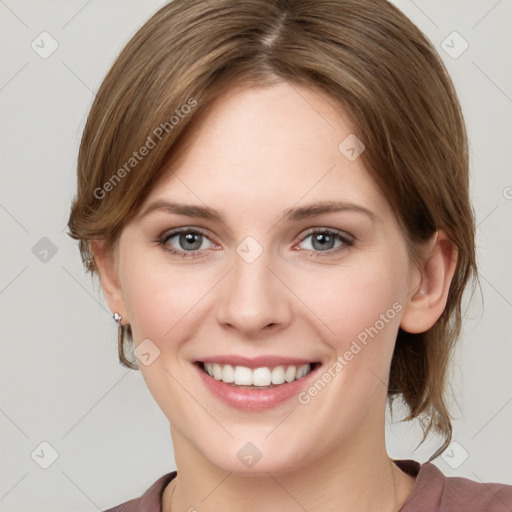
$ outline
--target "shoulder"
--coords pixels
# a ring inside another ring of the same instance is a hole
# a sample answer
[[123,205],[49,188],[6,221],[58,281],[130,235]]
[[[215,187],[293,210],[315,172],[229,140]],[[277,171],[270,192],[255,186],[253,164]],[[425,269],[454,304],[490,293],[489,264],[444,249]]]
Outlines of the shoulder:
[[170,481],[178,474],[174,471],[164,475],[157,480],[146,490],[142,496],[132,499],[114,507],[108,509],[102,512],[161,512],[161,498],[165,488]]
[[433,463],[425,463],[420,467],[413,490],[400,512],[512,512],[512,486],[498,483],[483,483],[460,477],[446,477]]

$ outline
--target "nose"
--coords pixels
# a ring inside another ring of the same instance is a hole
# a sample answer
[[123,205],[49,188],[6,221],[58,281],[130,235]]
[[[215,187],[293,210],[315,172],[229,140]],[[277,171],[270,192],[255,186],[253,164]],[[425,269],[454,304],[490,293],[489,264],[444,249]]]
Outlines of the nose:
[[254,261],[250,263],[235,253],[232,269],[223,281],[216,308],[217,320],[224,329],[236,331],[239,337],[254,339],[260,338],[283,329],[290,324],[292,316],[292,306],[293,294],[286,288],[284,276],[278,277],[279,272],[273,264],[266,250]]

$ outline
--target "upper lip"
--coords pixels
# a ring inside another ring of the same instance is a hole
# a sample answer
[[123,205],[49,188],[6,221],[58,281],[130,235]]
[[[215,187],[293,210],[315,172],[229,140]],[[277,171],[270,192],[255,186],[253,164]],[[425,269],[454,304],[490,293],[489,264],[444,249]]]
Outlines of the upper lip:
[[199,362],[206,363],[229,364],[233,366],[242,366],[251,368],[283,366],[288,365],[299,366],[317,361],[298,358],[275,355],[263,355],[252,358],[235,355],[219,355],[217,356],[206,357],[196,361]]

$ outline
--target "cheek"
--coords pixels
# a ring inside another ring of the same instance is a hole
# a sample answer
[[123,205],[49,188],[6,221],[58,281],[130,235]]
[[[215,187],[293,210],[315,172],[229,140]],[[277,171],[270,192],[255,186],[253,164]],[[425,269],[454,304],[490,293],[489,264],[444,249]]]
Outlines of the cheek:
[[[405,281],[401,275],[395,273],[390,269],[375,269],[369,270],[349,268],[345,271],[334,273],[320,285],[318,279],[315,286],[306,282],[304,286],[304,293],[307,297],[308,304],[312,304],[311,310],[318,312],[319,316],[332,331],[334,338],[346,339],[346,334],[354,336],[367,327],[374,325],[381,315],[386,313],[390,308],[394,311],[393,304],[402,302],[405,285]],[[396,316],[391,312],[388,316],[393,320]]]
[[[215,316],[215,305],[212,292],[219,280],[219,272],[211,269],[202,269],[198,267],[172,264],[161,257],[158,261],[149,254],[147,256],[133,257],[125,261],[125,278],[123,282],[123,291],[126,307],[132,328],[133,342],[136,347],[148,338],[158,349],[164,360],[176,370],[183,371],[181,365],[189,359],[189,353],[192,346],[191,340],[198,339],[198,331],[205,322]],[[141,370],[149,371],[150,367]]]
[[187,303],[193,299],[188,297],[188,290],[192,287],[184,287],[176,271],[167,266],[151,261],[151,254],[147,255],[144,250],[138,253],[133,252],[125,258],[120,268],[121,277],[126,308],[131,322],[134,339],[136,343],[146,338],[153,339],[162,339],[173,327],[184,314]]
[[330,348],[333,360],[342,356],[347,367],[344,373],[357,373],[364,367],[369,367],[378,375],[385,376],[391,359],[400,322],[407,282],[404,272],[405,259],[404,254],[396,254],[392,257],[382,257],[377,265],[375,261],[355,266],[340,267],[322,276],[312,275],[310,279],[303,277],[300,295],[310,311],[309,318],[318,325],[324,341]]

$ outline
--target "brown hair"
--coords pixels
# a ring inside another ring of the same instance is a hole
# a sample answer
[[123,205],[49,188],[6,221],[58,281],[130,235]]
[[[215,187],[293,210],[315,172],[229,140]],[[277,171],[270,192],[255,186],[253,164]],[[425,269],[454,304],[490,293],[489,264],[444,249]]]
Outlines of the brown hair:
[[[230,87],[240,82],[266,86],[280,79],[318,89],[336,99],[350,114],[356,135],[367,147],[361,156],[366,169],[387,198],[403,230],[412,259],[416,262],[415,248],[443,228],[458,250],[458,259],[445,310],[432,329],[416,335],[399,330],[391,366],[388,394],[391,403],[400,396],[411,411],[405,420],[419,418],[425,437],[432,430],[444,435],[444,443],[430,460],[439,454],[451,441],[452,427],[444,396],[448,360],[461,329],[461,305],[463,293],[471,276],[477,281],[474,240],[474,216],[469,197],[467,136],[457,94],[440,57],[424,34],[398,9],[384,0],[174,0],[155,13],[125,46],[100,87],[87,120],[78,156],[78,188],[69,219],[70,236],[78,240],[83,261],[90,273],[97,272],[89,242],[102,238],[110,249],[124,226],[136,213],[170,160],[175,159],[217,98]],[[125,357],[126,341],[133,343],[129,325],[119,330],[119,358],[122,365],[135,369],[137,365]]]

